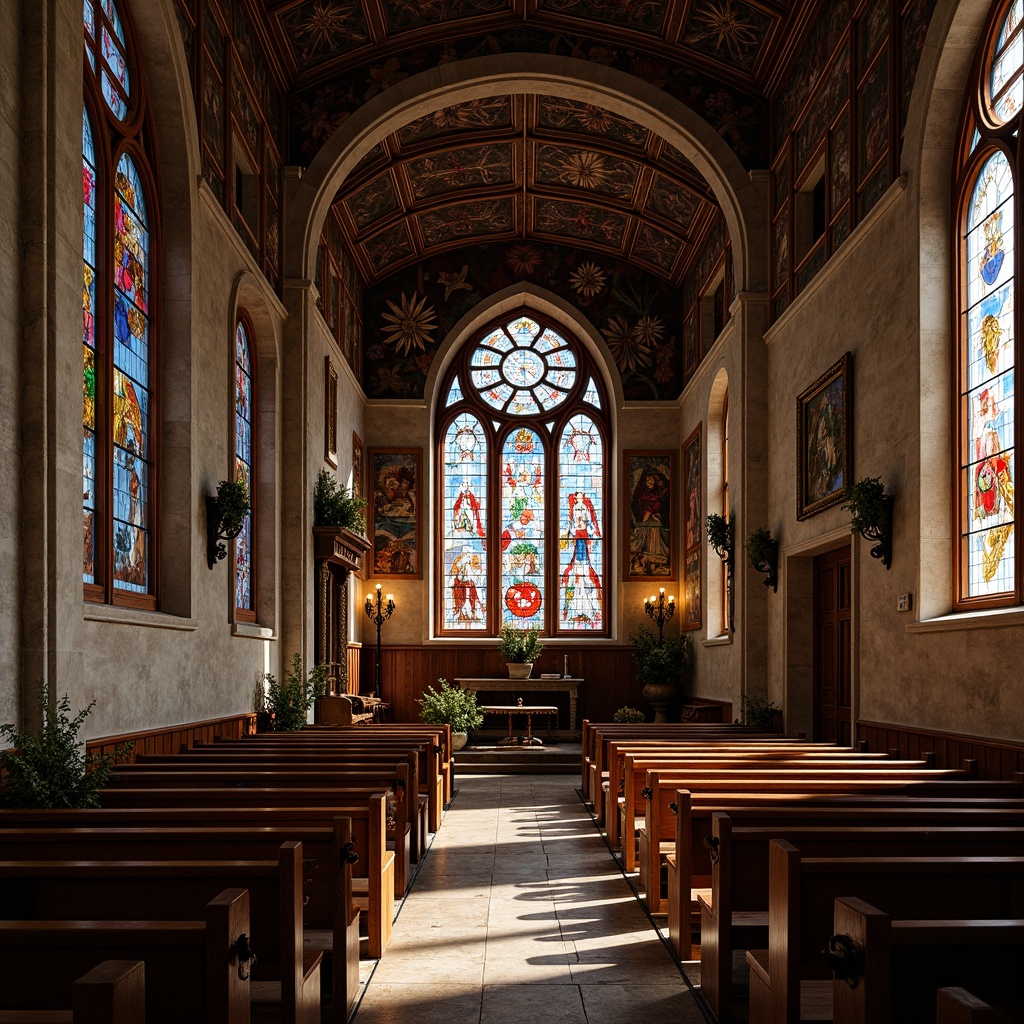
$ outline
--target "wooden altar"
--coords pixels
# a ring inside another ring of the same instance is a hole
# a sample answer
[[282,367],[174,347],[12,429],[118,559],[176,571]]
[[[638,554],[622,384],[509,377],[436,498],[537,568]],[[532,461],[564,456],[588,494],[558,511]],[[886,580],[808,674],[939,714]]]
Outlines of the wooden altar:
[[486,693],[511,693],[520,696],[527,693],[554,692],[566,692],[569,696],[568,730],[559,730],[560,739],[578,740],[580,736],[577,722],[578,690],[585,680],[581,678],[537,678],[524,679],[494,678],[456,678],[454,683],[462,689]]

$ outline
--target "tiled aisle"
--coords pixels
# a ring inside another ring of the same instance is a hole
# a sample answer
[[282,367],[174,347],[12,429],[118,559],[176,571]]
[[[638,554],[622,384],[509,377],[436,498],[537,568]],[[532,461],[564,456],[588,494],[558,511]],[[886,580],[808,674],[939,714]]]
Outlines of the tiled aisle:
[[368,984],[354,1024],[521,1024],[522,1020],[551,1024],[700,1024],[704,1019],[676,966],[638,904],[576,792],[575,775],[465,776],[397,920],[391,942]]

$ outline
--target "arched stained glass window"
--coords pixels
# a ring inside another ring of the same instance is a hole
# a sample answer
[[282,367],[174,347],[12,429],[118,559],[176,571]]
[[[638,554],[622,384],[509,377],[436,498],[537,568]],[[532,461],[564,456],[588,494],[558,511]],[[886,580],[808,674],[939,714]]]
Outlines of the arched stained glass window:
[[124,126],[132,100],[129,79],[131,29],[113,0],[84,0],[85,76],[83,122],[83,396],[83,495],[84,529],[83,580],[87,599],[155,607],[154,538],[153,366],[155,353],[150,295],[152,288],[153,213],[147,196],[154,194],[150,164],[153,146],[144,105],[137,101],[130,132]]
[[438,629],[443,634],[495,635],[504,623],[554,634],[608,634],[605,607],[608,552],[605,548],[608,428],[602,409],[607,408],[598,376],[587,353],[561,329],[525,312],[498,322],[467,343],[450,368],[438,421],[438,440],[441,457]]
[[[250,500],[250,507],[254,508],[255,469],[253,410],[255,394],[252,349],[245,319],[238,320],[234,340],[234,396],[235,478],[246,485]],[[241,532],[234,541],[235,605],[237,618],[255,618],[253,590],[253,511],[246,516]]]
[[[1015,554],[1016,517],[1014,495],[1016,411],[1015,368],[1018,360],[1019,316],[1016,299],[1016,219],[1018,163],[1014,151],[1005,149],[1006,125],[1017,135],[1024,96],[1021,0],[1015,0],[998,12],[997,29],[988,35],[990,49],[975,90],[970,94],[957,190],[960,239],[959,355],[957,377],[958,496],[956,534],[960,540],[955,604],[960,610],[1022,603],[1021,566]],[[988,127],[1002,122],[1000,130]]]

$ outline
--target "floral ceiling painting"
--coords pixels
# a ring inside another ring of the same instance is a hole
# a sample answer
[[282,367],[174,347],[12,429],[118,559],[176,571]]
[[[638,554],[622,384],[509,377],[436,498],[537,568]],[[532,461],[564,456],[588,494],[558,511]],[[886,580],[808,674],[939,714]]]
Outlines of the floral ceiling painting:
[[626,399],[675,399],[682,387],[682,318],[678,292],[667,283],[620,260],[572,247],[516,242],[509,244],[480,245],[439,255],[395,275],[365,294],[365,360],[364,389],[369,398],[421,398],[432,360],[441,342],[461,317],[488,296],[525,279],[568,298],[590,318],[601,333],[620,373]]

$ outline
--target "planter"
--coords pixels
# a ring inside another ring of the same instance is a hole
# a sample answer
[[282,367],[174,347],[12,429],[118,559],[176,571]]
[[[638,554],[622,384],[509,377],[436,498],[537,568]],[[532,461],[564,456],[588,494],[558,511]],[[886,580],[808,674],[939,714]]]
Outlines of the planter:
[[666,711],[679,694],[679,687],[672,683],[661,682],[663,683],[648,683],[644,685],[641,691],[643,697],[655,712],[654,723],[664,723],[668,721]]
[[514,679],[529,679],[531,674],[533,665],[533,662],[522,662],[518,663],[510,662],[507,665],[509,678]]
[[455,731],[453,730],[451,734],[452,744],[452,748],[454,751],[458,751],[464,748],[468,741],[468,732],[462,731]]

